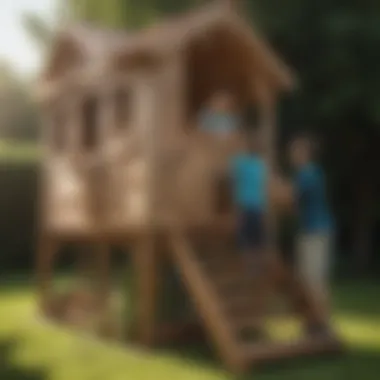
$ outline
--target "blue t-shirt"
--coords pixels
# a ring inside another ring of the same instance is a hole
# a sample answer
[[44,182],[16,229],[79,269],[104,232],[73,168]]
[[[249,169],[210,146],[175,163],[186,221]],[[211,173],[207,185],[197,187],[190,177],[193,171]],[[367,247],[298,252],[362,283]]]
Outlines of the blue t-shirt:
[[203,110],[200,116],[199,124],[201,129],[205,131],[210,133],[221,134],[226,134],[230,133],[234,131],[238,128],[238,118],[234,114],[228,113],[224,113],[214,112],[210,110]]
[[231,169],[233,188],[233,194],[235,203],[240,207],[244,209],[252,209],[260,212],[264,211],[267,201],[267,170],[265,162],[259,157],[255,155],[245,154],[239,154],[232,158],[231,165]]
[[327,200],[324,174],[321,168],[314,164],[308,164],[299,170],[296,176],[296,187],[299,212],[299,220],[301,231],[308,233],[324,232],[332,230],[332,220]]

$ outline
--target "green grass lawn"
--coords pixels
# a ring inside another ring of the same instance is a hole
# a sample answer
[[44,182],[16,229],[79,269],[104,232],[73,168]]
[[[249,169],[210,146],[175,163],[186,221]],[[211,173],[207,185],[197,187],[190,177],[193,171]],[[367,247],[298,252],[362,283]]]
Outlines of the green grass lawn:
[[[130,347],[121,348],[116,345],[99,343],[61,328],[50,325],[38,320],[35,312],[32,288],[23,282],[17,281],[4,284],[0,287],[0,380],[121,380],[125,379],[138,380],[237,379],[232,375],[224,372],[220,364],[204,346],[202,350],[195,348],[163,350],[149,353]],[[349,284],[336,285],[334,294],[336,307],[335,318],[337,326],[349,345],[349,351],[343,356],[336,358],[323,358],[292,361],[255,370],[239,379],[272,380],[276,379],[287,380],[376,380],[380,378],[380,284]]]

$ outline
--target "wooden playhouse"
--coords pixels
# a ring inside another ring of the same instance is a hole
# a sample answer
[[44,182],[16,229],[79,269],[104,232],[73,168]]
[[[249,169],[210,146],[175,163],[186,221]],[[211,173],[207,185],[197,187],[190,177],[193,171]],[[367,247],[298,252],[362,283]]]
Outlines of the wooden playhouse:
[[228,204],[219,208],[220,192],[217,180],[232,153],[239,147],[241,138],[239,133],[225,141],[217,141],[199,132],[196,115],[211,94],[221,88],[228,88],[236,98],[240,110],[254,103],[259,111],[259,122],[266,146],[266,156],[270,166],[274,166],[275,103],[280,93],[291,90],[294,82],[292,74],[237,12],[232,1],[217,1],[194,11],[136,33],[97,30],[86,26],[72,26],[59,33],[39,86],[39,96],[45,121],[43,130],[44,160],[42,165],[40,237],[37,258],[41,301],[49,299],[52,266],[59,246],[67,242],[87,242],[94,246],[93,259],[98,265],[98,294],[104,308],[107,304],[109,247],[115,245],[129,247],[137,275],[137,335],[140,342],[151,346],[158,341],[160,328],[155,319],[162,255],[168,255],[181,274],[183,281],[203,324],[228,368],[238,371],[245,369],[251,362],[336,349],[336,341],[308,339],[287,344],[265,344],[249,341],[242,336],[243,330],[260,324],[266,311],[264,301],[280,287],[289,291],[301,315],[307,320],[323,321],[326,317],[306,288],[288,271],[275,251],[275,207],[270,208],[268,222],[273,236],[270,271],[257,283],[245,275],[237,255],[226,242],[233,234],[233,208]]

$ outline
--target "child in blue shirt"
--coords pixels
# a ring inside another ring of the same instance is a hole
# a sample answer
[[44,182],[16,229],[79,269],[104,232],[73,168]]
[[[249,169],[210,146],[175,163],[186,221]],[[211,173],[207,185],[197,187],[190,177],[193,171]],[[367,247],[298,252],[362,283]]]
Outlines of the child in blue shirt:
[[234,201],[238,212],[238,231],[240,247],[244,253],[250,257],[260,255],[265,246],[266,242],[265,214],[267,202],[267,191],[268,173],[266,164],[260,154],[260,142],[257,134],[250,134],[246,140],[246,149],[232,157],[231,164],[231,169],[232,185]]
[[295,190],[299,227],[297,242],[296,262],[298,267],[299,274],[318,298],[327,311],[328,309],[328,280],[331,249],[332,232],[333,228],[331,213],[328,205],[325,178],[323,170],[314,160],[314,143],[311,137],[307,136],[300,136],[291,143],[290,157],[293,165],[296,170],[295,183]]
[[212,135],[224,138],[237,130],[239,122],[235,112],[234,102],[232,97],[227,91],[221,91],[214,94],[211,98],[206,108],[201,111],[199,119],[200,130]]

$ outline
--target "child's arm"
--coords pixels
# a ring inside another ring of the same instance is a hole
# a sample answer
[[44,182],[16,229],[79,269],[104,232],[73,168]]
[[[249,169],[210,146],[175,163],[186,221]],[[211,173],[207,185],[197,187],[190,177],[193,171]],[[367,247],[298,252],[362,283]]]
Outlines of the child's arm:
[[270,175],[269,184],[269,195],[271,200],[277,205],[282,207],[286,206],[286,208],[294,206],[294,187],[290,181],[281,176],[277,174]]

